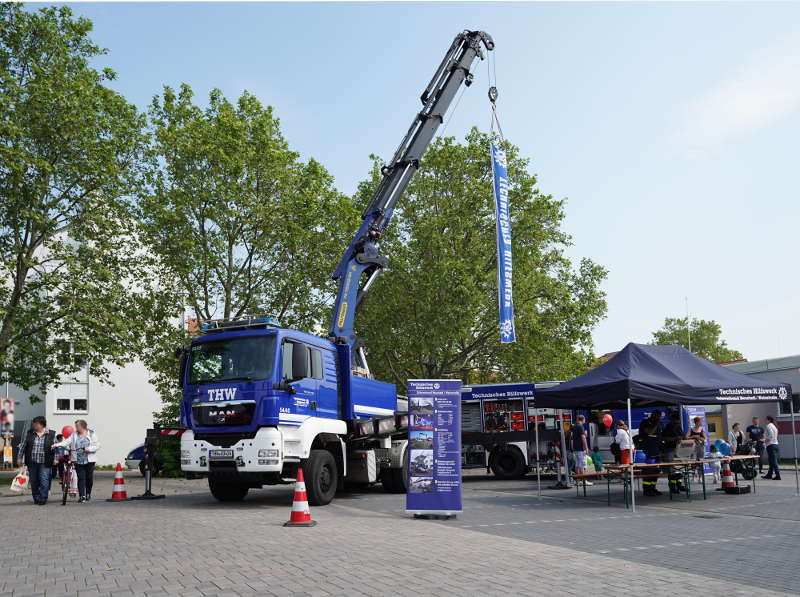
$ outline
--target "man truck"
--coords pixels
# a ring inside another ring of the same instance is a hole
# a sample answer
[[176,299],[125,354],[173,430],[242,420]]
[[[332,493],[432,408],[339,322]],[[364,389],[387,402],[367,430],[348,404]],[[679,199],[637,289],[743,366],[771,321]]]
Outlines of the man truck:
[[390,161],[382,169],[382,181],[365,212],[357,234],[347,248],[332,277],[339,282],[327,339],[281,327],[274,319],[262,317],[206,322],[201,333],[182,354],[181,379],[182,390],[181,425],[188,429],[181,437],[181,468],[187,473],[207,475],[211,495],[222,501],[242,500],[251,488],[294,481],[298,467],[303,469],[310,504],[323,505],[330,502],[343,482],[362,483],[380,482],[390,491],[406,491],[407,414],[393,384],[372,379],[362,342],[354,332],[355,313],[387,260],[380,252],[380,238],[390,221],[395,207],[462,84],[469,86],[473,78],[470,70],[475,60],[494,48],[493,38],[481,31],[466,31],[457,35],[420,98],[423,106]]

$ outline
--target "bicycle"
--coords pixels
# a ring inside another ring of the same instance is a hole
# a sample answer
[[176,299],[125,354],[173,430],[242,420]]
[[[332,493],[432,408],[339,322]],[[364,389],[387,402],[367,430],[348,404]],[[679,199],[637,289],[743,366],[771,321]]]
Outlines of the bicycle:
[[61,477],[62,499],[62,505],[66,505],[66,503],[70,493],[74,494],[75,492],[72,488],[72,476],[76,474],[74,462],[68,453],[60,457],[60,461],[62,465]]

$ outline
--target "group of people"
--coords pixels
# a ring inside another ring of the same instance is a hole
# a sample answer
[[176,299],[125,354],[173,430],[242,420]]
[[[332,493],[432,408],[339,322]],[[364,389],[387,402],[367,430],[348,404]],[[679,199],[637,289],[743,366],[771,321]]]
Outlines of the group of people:
[[[618,420],[611,434],[610,450],[617,464],[631,464],[631,456],[634,446],[642,451],[648,463],[674,462],[679,442],[683,440],[694,440],[695,460],[702,461],[708,460],[716,482],[719,482],[722,456],[714,444],[709,445],[709,438],[701,417],[693,418],[691,427],[685,433],[682,427],[680,413],[676,411],[670,413],[666,422],[662,422],[662,411],[655,410],[640,425],[636,441],[624,420]],[[743,433],[739,422],[733,425],[727,441],[731,454],[737,453],[748,440],[759,457],[759,473],[763,473],[762,454],[766,452],[769,464],[768,472],[761,478],[780,480],[778,437],[778,431],[772,416],[766,416],[766,427],[759,426],[759,417],[754,417],[751,425]],[[584,427],[585,417],[580,414],[570,430],[569,444],[574,472],[580,474],[586,473],[586,457],[589,453],[589,447]],[[645,496],[661,495],[657,488],[658,473],[642,477],[643,492]],[[682,475],[669,471],[668,478],[670,492],[677,493],[686,490],[682,482]],[[596,445],[590,455],[596,472],[602,471],[602,458]],[[702,465],[699,465],[699,474],[703,474]],[[706,456],[707,444],[710,455]]]
[[47,428],[47,422],[44,416],[37,416],[32,420],[31,427],[25,436],[19,447],[18,465],[27,467],[33,500],[36,505],[43,505],[47,503],[53,477],[53,469],[63,470],[63,465],[69,459],[74,463],[80,503],[90,501],[93,484],[94,467],[97,459],[96,454],[100,447],[96,433],[88,427],[87,421],[80,419],[75,422],[75,430],[66,438]]

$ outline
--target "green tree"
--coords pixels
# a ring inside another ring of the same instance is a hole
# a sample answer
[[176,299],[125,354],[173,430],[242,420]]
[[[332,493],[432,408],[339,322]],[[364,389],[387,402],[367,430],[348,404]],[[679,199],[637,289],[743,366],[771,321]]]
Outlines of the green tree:
[[[144,337],[154,338],[176,301],[169,291],[158,286],[163,274],[161,264],[140,248],[129,199],[138,179],[137,166],[146,144],[143,116],[120,95],[105,85],[116,76],[110,69],[97,70],[90,65],[107,52],[93,44],[89,36],[92,26],[86,18],[74,18],[68,7],[48,7],[29,13],[16,4],[0,3],[0,281],[0,378],[30,389],[55,385],[61,376],[74,370],[85,358],[93,375],[108,380],[108,364],[122,365],[146,350]],[[68,341],[81,360],[63,358],[55,343]],[[155,326],[148,333],[141,332],[142,320]]]
[[743,359],[742,353],[728,347],[726,341],[721,338],[722,333],[721,326],[715,321],[692,318],[690,330],[688,324],[688,317],[676,318],[666,317],[663,328],[653,333],[651,344],[658,345],[678,345],[690,349],[689,340],[691,336],[691,351],[696,355],[715,362],[724,362]]
[[[315,332],[325,320],[334,288],[329,278],[345,245],[355,213],[351,200],[334,189],[332,176],[314,159],[302,161],[285,140],[271,108],[246,92],[233,104],[217,90],[212,91],[206,108],[195,105],[191,88],[184,84],[177,91],[168,87],[151,103],[150,116],[154,141],[147,179],[147,190],[141,197],[141,213],[148,243],[175,274],[189,315],[204,320],[265,313],[276,316],[284,326]],[[165,362],[151,365],[160,372],[157,387],[167,389],[177,366],[173,357],[164,355]],[[166,399],[168,412],[175,415],[178,394],[173,389]]]
[[[459,377],[470,383],[495,381],[563,379],[584,371],[591,360],[591,329],[607,309],[600,285],[606,270],[585,258],[575,269],[564,253],[571,240],[560,228],[564,215],[563,202],[538,192],[535,176],[528,172],[528,162],[513,145],[507,145],[514,268],[514,295],[517,343],[504,345],[499,342],[495,224],[488,136],[473,128],[463,145],[448,137],[435,140],[395,212],[395,218],[383,240],[383,248],[390,260],[390,270],[376,281],[357,321],[359,333],[366,338],[371,364],[377,375],[405,387],[406,378]],[[377,161],[370,179],[359,186],[358,199],[363,205],[379,180]]]

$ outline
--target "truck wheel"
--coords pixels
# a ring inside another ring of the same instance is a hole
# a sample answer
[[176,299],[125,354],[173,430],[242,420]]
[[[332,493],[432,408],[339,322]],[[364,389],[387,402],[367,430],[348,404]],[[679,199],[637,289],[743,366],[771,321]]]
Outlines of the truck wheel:
[[331,502],[337,490],[338,476],[337,466],[333,455],[326,450],[311,450],[309,457],[304,466],[305,479],[308,498],[311,505],[326,505]]
[[490,457],[490,467],[496,478],[504,480],[522,478],[526,472],[526,468],[523,456],[519,449],[514,446],[501,446],[494,451]]
[[222,502],[242,501],[249,491],[248,486],[239,484],[227,483],[219,481],[209,477],[208,483],[211,494],[218,500]]

